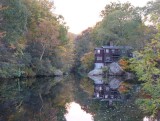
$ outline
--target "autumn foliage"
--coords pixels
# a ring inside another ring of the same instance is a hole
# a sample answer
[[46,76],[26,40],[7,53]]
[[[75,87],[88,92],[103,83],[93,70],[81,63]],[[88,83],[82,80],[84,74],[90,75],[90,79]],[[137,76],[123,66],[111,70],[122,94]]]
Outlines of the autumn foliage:
[[[0,77],[6,78],[21,77],[21,76],[26,77],[34,76],[36,75],[41,76],[45,76],[52,75],[55,69],[60,69],[64,68],[65,64],[62,64],[63,56],[59,54],[59,46],[65,48],[69,41],[67,33],[67,28],[63,20],[63,16],[59,17],[53,13],[54,5],[52,1],[46,0],[1,0],[0,5],[0,25],[1,23],[0,30],[0,56],[3,56],[0,59]],[[65,53],[66,56],[71,53]],[[8,68],[12,66],[12,69]]]
[[129,64],[127,60],[125,59],[120,59],[118,63],[119,63],[119,64],[122,68],[123,69],[125,70],[129,68],[129,65],[127,64]]
[[81,63],[83,67],[83,69],[88,71],[93,67],[94,63],[93,64],[94,60],[94,53],[92,52],[91,52],[84,54],[84,55],[81,59]]

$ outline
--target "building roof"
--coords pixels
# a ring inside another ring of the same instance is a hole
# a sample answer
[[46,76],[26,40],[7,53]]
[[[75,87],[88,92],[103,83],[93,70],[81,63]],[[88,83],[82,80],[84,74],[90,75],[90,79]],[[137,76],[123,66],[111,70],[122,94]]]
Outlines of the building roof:
[[96,47],[95,50],[99,50],[108,49],[134,49],[130,46],[103,46],[101,47]]
[[102,46],[102,48],[107,49],[134,49],[130,46]]
[[95,48],[95,50],[103,50],[103,48],[102,47],[99,47]]

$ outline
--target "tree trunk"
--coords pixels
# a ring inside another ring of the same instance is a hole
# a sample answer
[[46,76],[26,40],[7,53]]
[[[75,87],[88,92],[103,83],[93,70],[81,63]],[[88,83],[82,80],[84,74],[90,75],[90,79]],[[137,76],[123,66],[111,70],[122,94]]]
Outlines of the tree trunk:
[[43,51],[42,49],[42,53],[40,57],[40,62],[42,60],[45,50],[45,46],[43,45],[42,44]]

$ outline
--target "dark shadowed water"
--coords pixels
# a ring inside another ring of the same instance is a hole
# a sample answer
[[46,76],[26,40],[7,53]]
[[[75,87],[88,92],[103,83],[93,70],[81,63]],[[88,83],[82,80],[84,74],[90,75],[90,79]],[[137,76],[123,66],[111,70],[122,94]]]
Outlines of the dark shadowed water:
[[73,76],[70,76],[62,78],[58,77],[54,78],[20,79],[0,80],[0,121],[149,121],[143,117],[145,116],[135,103],[135,98],[136,100],[139,90],[139,85],[135,84],[131,84],[122,80],[124,79],[112,78],[111,79],[93,78],[91,79],[87,77],[85,78],[77,78]]

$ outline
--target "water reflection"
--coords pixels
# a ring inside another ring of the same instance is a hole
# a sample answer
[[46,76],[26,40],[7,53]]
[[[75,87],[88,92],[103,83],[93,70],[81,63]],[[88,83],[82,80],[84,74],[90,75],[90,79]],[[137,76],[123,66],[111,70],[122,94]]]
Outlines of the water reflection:
[[143,121],[158,121],[156,120],[152,117],[145,117],[144,116]]
[[[61,97],[57,98],[58,93],[62,91],[61,87],[63,86],[63,81],[62,79],[46,78],[32,78],[30,79],[23,79],[21,80],[17,79],[5,80],[1,80],[0,85],[0,121],[51,121],[57,121],[63,119],[64,119],[64,113],[66,113],[65,107],[63,106],[62,101],[57,102],[57,100],[61,100]],[[61,103],[61,107],[57,105]],[[66,102],[67,99],[62,100]],[[68,92],[67,90],[66,93]]]
[[51,78],[26,79],[20,80],[1,80],[0,85],[0,121],[143,121],[144,115],[138,108],[134,103],[136,98],[137,98],[138,86],[124,82],[123,79],[115,78],[110,78],[104,79],[101,77],[96,77],[95,81],[91,79],[87,78],[77,78],[73,76],[67,77],[62,79],[58,78],[57,79]]
[[118,101],[122,102],[128,99],[129,99],[130,95],[129,93],[123,93],[122,91],[126,92],[129,91],[130,87],[130,85],[128,85],[121,81],[117,78],[113,78],[108,82],[103,81],[105,80],[101,80],[101,84],[99,81],[97,84],[97,80],[95,81],[94,82],[94,96],[93,94],[94,99],[99,99],[101,101],[105,101],[107,102],[110,107],[114,101]]
[[67,104],[67,109],[68,113],[66,114],[65,115],[66,120],[69,121],[93,121],[93,119],[92,115],[83,110],[79,104],[74,102],[70,102],[72,103]]
[[93,81],[94,89],[92,105],[94,105],[92,110],[94,114],[94,120],[97,121],[97,120],[100,121],[143,121],[144,114],[143,114],[141,110],[140,111],[135,103],[135,100],[137,96],[137,92],[139,91],[139,86],[135,84],[131,84],[125,81],[123,81],[123,78],[116,77],[112,76],[107,78],[103,78],[99,76],[100,77],[90,77]]

